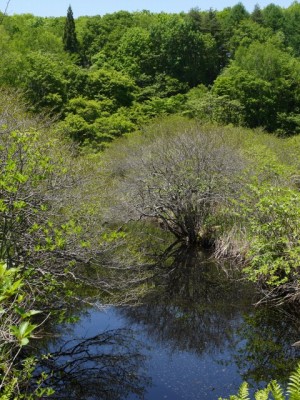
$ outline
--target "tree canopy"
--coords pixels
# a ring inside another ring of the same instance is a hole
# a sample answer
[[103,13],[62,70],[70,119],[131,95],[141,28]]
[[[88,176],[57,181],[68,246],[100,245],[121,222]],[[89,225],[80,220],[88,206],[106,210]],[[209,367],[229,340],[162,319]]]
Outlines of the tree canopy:
[[[69,127],[71,137],[83,145],[97,150],[105,148],[114,138],[137,128],[148,118],[169,114],[183,114],[216,122],[240,124],[250,127],[261,126],[268,131],[285,135],[298,134],[299,122],[298,112],[299,104],[298,84],[299,76],[298,58],[299,52],[297,29],[299,6],[296,2],[286,9],[272,4],[262,8],[256,6],[250,14],[241,3],[221,11],[192,9],[187,13],[173,14],[144,11],[131,13],[123,11],[100,16],[74,18],[71,6],[67,10],[66,18],[42,18],[27,14],[4,17],[0,29],[1,42],[0,51],[0,84],[24,90],[31,109],[37,111],[49,111],[59,119],[65,131]],[[95,118],[75,116],[74,107],[77,97],[96,102],[100,111],[94,114]],[[193,96],[198,87],[207,88],[197,99]],[[100,117],[104,132],[98,132],[99,122]],[[75,125],[79,127],[78,132],[73,134]],[[113,119],[118,120],[120,124],[112,124]]]

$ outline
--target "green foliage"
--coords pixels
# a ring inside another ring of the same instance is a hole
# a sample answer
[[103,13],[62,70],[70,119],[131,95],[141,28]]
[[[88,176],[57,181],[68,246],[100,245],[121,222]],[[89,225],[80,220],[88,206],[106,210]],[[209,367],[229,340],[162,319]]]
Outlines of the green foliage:
[[98,118],[102,116],[108,116],[115,111],[114,103],[112,99],[107,99],[100,101],[88,99],[81,96],[72,99],[67,103],[66,109],[67,115],[74,114],[78,115],[84,119],[87,123],[92,123]]
[[262,16],[262,12],[260,7],[257,3],[254,7],[253,12],[251,14],[251,19],[255,22],[259,24],[262,24],[263,17]]
[[141,74],[150,74],[153,72],[151,66],[152,59],[150,43],[150,33],[145,29],[141,27],[132,27],[127,30],[122,37],[120,41],[118,49],[116,53],[115,63],[118,70],[122,70],[127,72],[134,79],[138,80]]
[[23,387],[25,387],[32,378],[37,361],[34,357],[27,357],[22,363],[22,369],[13,369],[12,374],[13,377],[6,381],[5,385],[0,393],[0,400],[35,400],[41,398],[47,398],[52,396],[56,392],[50,387],[46,387],[45,382],[47,381],[48,375],[43,372],[40,375],[36,380],[35,384],[35,388],[31,394],[25,389],[24,391]]
[[133,131],[136,126],[124,115],[118,113],[112,115],[108,117],[99,118],[95,121],[95,125],[97,133],[97,137],[101,140],[101,136],[105,136],[105,137],[113,139],[126,133]]
[[[249,14],[242,3],[240,2],[232,7],[228,7],[221,11],[217,14],[217,18],[220,28],[221,43],[225,48],[224,50],[228,52],[230,47],[229,45],[230,39],[236,29],[238,29],[241,24],[247,19],[249,19]],[[227,64],[228,53],[227,56],[224,60]]]
[[251,189],[251,197],[257,199],[255,210],[251,210],[252,216],[249,216],[250,231],[249,231],[251,247],[248,253],[249,264],[245,270],[251,280],[264,280],[268,285],[277,286],[297,279],[297,271],[300,260],[300,249],[299,244],[300,236],[299,227],[297,222],[300,216],[300,199],[298,191],[286,188],[273,187],[269,185],[263,185],[258,188],[255,187]]
[[187,94],[187,99],[183,107],[183,114],[193,118],[199,119],[202,121],[216,123],[222,125],[226,125],[231,123],[235,125],[244,125],[244,108],[239,100],[232,99],[227,95],[215,95],[207,90],[205,87],[200,85],[199,87],[191,89]]
[[[5,263],[1,263],[0,266],[0,277],[1,281],[0,294],[0,300],[1,302],[16,294],[19,289],[21,288],[22,284],[22,280],[18,279],[20,280],[15,281],[14,278],[17,273],[18,270],[16,268],[12,268],[8,270],[7,271],[7,266]],[[2,312],[4,312],[3,309]]]
[[234,396],[233,395],[232,400],[249,400],[248,395],[248,388],[246,383],[243,383],[239,389],[237,396]]
[[63,63],[55,57],[52,57],[50,54],[37,52],[39,53],[32,53],[27,57],[28,67],[27,75],[25,79],[24,86],[26,97],[34,106],[35,111],[37,111],[44,107],[53,112],[53,111],[57,112],[60,111],[67,98],[67,94],[66,90],[67,86],[67,82],[63,74],[62,69]]
[[128,132],[131,132],[136,129],[136,125],[131,120],[127,113],[121,108],[115,113],[110,114],[107,110],[115,108],[109,99],[100,101],[94,100],[88,100],[81,98],[77,98],[70,101],[68,108],[69,112],[64,119],[59,125],[59,129],[67,134],[73,139],[81,144],[83,144],[94,151],[98,151],[103,148],[117,137]]
[[68,135],[74,140],[82,144],[91,140],[96,134],[95,130],[93,129],[93,125],[89,124],[81,115],[73,114],[69,113],[65,118],[59,125],[60,129]]
[[169,115],[170,114],[175,114],[180,112],[184,105],[184,100],[185,100],[183,95],[176,95],[166,99],[164,98],[153,97],[149,100],[145,101],[141,108],[143,112],[146,117],[150,118]]
[[248,20],[243,20],[235,30],[230,40],[230,51],[234,54],[237,49],[241,46],[246,48],[252,44],[250,43],[257,42],[264,43],[271,38],[272,38],[273,34],[272,30],[270,28],[262,27],[257,23],[247,19]]
[[143,74],[138,77],[137,84],[141,87],[138,93],[137,99],[142,107],[144,101],[150,100],[153,98],[163,98],[167,101],[169,97],[171,97],[180,93],[186,93],[188,90],[188,86],[185,82],[181,82],[177,79],[163,73],[161,74],[155,74],[155,76],[147,75]]
[[299,33],[296,28],[298,26],[300,18],[300,6],[298,2],[293,2],[284,12],[284,17],[282,21],[283,25],[282,30],[284,34],[285,44],[293,49],[294,54],[299,57],[300,52],[299,37]]
[[[255,400],[268,400],[270,394],[274,400],[284,400],[287,398],[290,400],[298,400],[300,397],[300,366],[298,366],[296,370],[292,373],[289,379],[288,388],[285,396],[284,391],[276,381],[271,381],[265,389],[259,390],[255,393]],[[248,384],[244,382],[241,386],[237,395],[230,396],[229,399],[225,399],[219,398],[219,400],[250,400],[249,395]]]
[[299,400],[300,398],[300,366],[299,364],[297,368],[294,372],[290,377],[288,386],[287,391],[287,392],[290,396],[290,400]]
[[[278,48],[271,40],[265,43],[252,42],[250,46],[246,47],[241,46],[237,52],[235,61],[216,80],[213,87],[213,93],[219,96],[228,96],[230,100],[234,100],[239,101],[242,107],[242,119],[247,126],[252,127],[262,126],[269,131],[276,131],[283,134],[292,134],[297,133],[299,129],[297,117],[299,94],[295,86],[295,82],[300,78],[298,60],[294,59],[291,55]],[[293,120],[289,118],[289,113],[295,113]]]
[[12,325],[10,328],[11,333],[16,337],[21,347],[22,346],[26,345],[29,343],[29,339],[32,335],[32,332],[36,329],[36,325],[30,324],[30,322],[28,321],[24,321],[18,326]]
[[91,70],[88,76],[87,85],[85,89],[87,97],[91,99],[103,100],[108,99],[115,100],[118,106],[130,106],[135,96],[134,94],[136,89],[135,85],[132,79],[125,74],[110,68],[111,69],[101,69]]
[[[6,264],[0,264],[0,344],[1,386],[12,384],[11,389],[15,395],[20,389],[20,377],[24,372],[21,366],[21,349],[26,346],[38,327],[51,312],[59,316],[61,308],[61,297],[66,302],[75,292],[82,276],[85,272],[84,267],[99,248],[100,224],[98,219],[97,232],[90,227],[95,225],[91,221],[100,216],[94,200],[99,197],[96,182],[87,177],[88,163],[72,157],[70,144],[54,131],[49,129],[39,121],[29,118],[19,103],[18,95],[2,91],[1,96],[0,118],[1,122],[0,149],[1,168],[0,187],[0,257]],[[75,270],[77,279],[70,288],[66,288],[65,279],[75,277]],[[93,197],[93,209],[87,199]],[[40,388],[40,393],[44,393],[43,383]],[[80,262],[80,272],[76,269]],[[32,379],[30,373],[26,379]],[[43,313],[38,317],[38,310]],[[84,202],[79,200],[84,196]]]
[[248,18],[249,15],[244,5],[240,2],[234,6],[229,9],[229,11],[226,22],[229,26],[230,24],[231,29],[234,27],[239,26],[240,23],[247,18]]
[[[298,83],[300,75],[298,61],[294,56],[300,53],[298,36],[299,7],[296,3],[285,9],[271,4],[263,9],[256,7],[251,16],[239,2],[235,6],[219,11],[210,10],[206,11],[192,10],[186,14],[155,14],[145,11],[133,13],[122,11],[102,16],[80,17],[75,21],[70,6],[66,18],[40,18],[29,14],[6,16],[0,28],[0,84],[21,88],[25,93],[31,109],[35,111],[46,110],[65,120],[65,131],[70,128],[70,136],[78,142],[91,148],[100,141],[104,143],[96,148],[101,149],[114,138],[133,129],[129,122],[137,125],[155,116],[181,112],[186,99],[173,98],[201,84],[206,86],[213,85],[213,91],[198,99],[188,95],[184,111],[185,115],[223,124],[245,125],[251,127],[261,126],[269,131],[284,135],[297,133],[300,128]],[[107,113],[120,115],[118,108],[126,107],[127,123],[116,134],[114,129],[106,129],[112,123],[105,120],[103,132],[97,132],[99,124],[93,125],[96,119],[110,117],[90,115],[90,105],[74,112],[76,102],[70,103],[76,98],[111,103],[111,107],[106,107]],[[73,114],[82,117],[74,119]],[[167,101],[160,102],[161,97]]]
[[281,7],[271,3],[263,9],[262,14],[263,20],[263,24],[268,27],[272,28],[275,31],[277,31],[283,27],[283,21],[284,17],[283,15],[283,11]]
[[214,78],[217,71],[216,60],[216,44],[214,39],[210,33],[204,33],[195,31],[189,21],[176,15],[171,15],[161,14],[158,18],[157,22],[151,26],[150,35],[152,57],[155,62],[154,67],[158,72],[167,74],[182,81],[188,82],[189,86],[195,86],[200,83],[210,83]]
[[[12,370],[14,369],[14,361],[23,346],[27,345],[37,327],[36,324],[31,323],[31,317],[41,312],[34,310],[25,311],[29,306],[28,298],[26,301],[26,289],[24,292],[24,280],[21,273],[21,267],[15,268],[8,268],[6,263],[0,261],[0,312],[1,316],[0,329],[0,399],[10,398],[10,396],[13,392],[18,382],[16,375]],[[1,391],[2,387],[5,391]]]

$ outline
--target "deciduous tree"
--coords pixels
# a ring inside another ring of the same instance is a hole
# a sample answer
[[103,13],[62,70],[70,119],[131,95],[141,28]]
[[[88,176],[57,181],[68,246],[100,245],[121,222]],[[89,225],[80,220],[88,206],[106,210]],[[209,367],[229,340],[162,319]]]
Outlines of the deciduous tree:
[[175,235],[178,240],[194,243],[201,240],[212,220],[220,208],[226,204],[229,196],[233,196],[239,187],[238,175],[243,171],[244,163],[238,152],[226,134],[218,130],[206,129],[191,125],[186,121],[179,122],[175,120],[172,125],[154,125],[149,131],[144,133],[145,138],[135,144],[125,144],[122,151],[127,155],[126,159],[110,162],[109,167],[113,176],[119,174],[115,189],[114,198],[117,202],[114,213],[116,219],[125,220],[129,218],[155,220]]

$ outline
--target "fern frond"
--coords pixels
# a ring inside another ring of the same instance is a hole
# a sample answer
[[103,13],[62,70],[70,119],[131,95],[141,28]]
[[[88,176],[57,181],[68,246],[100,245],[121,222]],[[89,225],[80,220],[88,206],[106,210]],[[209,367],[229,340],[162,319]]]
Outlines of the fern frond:
[[249,395],[248,384],[245,382],[243,382],[240,387],[238,392],[237,395],[232,395],[227,399],[220,398],[217,400],[250,400],[248,396]]
[[278,385],[277,381],[274,380],[270,382],[267,387],[271,392],[274,398],[274,400],[285,400],[285,396],[284,395],[283,390],[279,384]]
[[298,364],[297,369],[292,374],[289,379],[289,382],[287,392],[290,395],[289,400],[300,400],[300,364]]
[[270,390],[267,388],[259,390],[255,393],[255,400],[268,400],[269,396],[268,397]]
[[17,384],[17,378],[13,378],[10,382],[7,383],[4,389],[4,390],[3,394],[0,394],[0,400],[9,400],[13,398],[13,396],[14,390]]
[[250,400],[249,395],[248,384],[245,382],[243,382],[239,389],[237,396],[237,400]]

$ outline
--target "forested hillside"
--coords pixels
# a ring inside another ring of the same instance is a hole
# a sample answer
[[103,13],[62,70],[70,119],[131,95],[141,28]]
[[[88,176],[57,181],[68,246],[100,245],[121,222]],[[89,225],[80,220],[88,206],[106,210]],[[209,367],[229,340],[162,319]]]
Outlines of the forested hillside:
[[255,285],[261,303],[289,306],[288,313],[299,321],[300,277],[300,164],[300,3],[294,1],[288,9],[271,4],[262,9],[257,5],[251,13],[240,3],[221,11],[192,9],[188,12],[178,14],[120,11],[112,14],[74,19],[71,6],[61,18],[44,18],[31,15],[0,15],[0,395],[0,399],[39,399],[54,395],[51,385],[52,373],[44,374],[28,343],[49,333],[48,322],[59,323],[74,320],[73,310],[80,304],[143,302],[143,297],[166,273],[161,266],[180,249],[205,248],[222,266],[228,276],[238,274]]
[[42,18],[27,14],[1,17],[0,85],[13,87],[23,91],[33,111],[51,113],[59,118],[61,128],[76,141],[94,150],[101,149],[114,138],[136,129],[151,118],[162,115],[178,113],[192,117],[224,124],[232,123],[253,128],[260,126],[268,131],[283,135],[299,133],[299,103],[300,55],[299,38],[300,4],[295,2],[287,9],[271,4],[261,10],[258,5],[250,14],[241,3],[221,11],[192,9],[188,13],[174,14],[154,14],[148,11],[130,13],[122,11],[102,16],[81,17],[74,21],[71,8],[67,18]]

